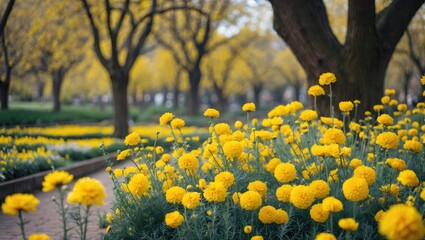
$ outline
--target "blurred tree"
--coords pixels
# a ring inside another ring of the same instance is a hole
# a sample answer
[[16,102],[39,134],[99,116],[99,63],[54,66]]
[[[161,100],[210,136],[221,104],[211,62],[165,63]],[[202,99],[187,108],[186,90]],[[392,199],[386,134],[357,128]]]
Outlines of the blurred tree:
[[[216,32],[220,25],[224,25],[229,22],[238,15],[238,10],[231,7],[231,0],[225,0],[220,1],[206,0],[197,1],[189,0],[184,0],[184,4],[201,10],[197,11],[184,10],[182,11],[173,11],[165,15],[161,20],[161,24],[156,30],[155,36],[157,40],[163,47],[171,52],[175,60],[188,75],[189,89],[188,110],[189,114],[196,115],[199,113],[199,90],[202,77],[201,66],[204,57],[222,45],[227,43],[231,37],[222,38],[219,42],[212,39],[217,36]],[[232,14],[232,19],[229,18],[231,12]]]
[[277,53],[276,53],[275,57],[273,61],[273,67],[280,77],[279,79],[281,83],[283,81],[286,86],[292,86],[294,89],[294,100],[300,101],[301,89],[305,85],[306,81],[306,75],[304,70],[299,63],[292,52],[290,48],[286,47]]
[[[367,109],[371,109],[374,104],[378,103],[383,89],[386,69],[396,46],[414,15],[425,0],[412,0],[408,1],[394,0],[377,13],[374,0],[362,1],[348,0],[347,32],[344,43],[339,42],[330,26],[325,4],[322,0],[302,0],[298,1],[284,0],[269,0],[274,10],[274,28],[290,47],[307,73],[309,85],[317,84],[318,76],[324,72],[334,72],[339,80],[333,87],[335,102],[357,99],[361,100],[360,111],[363,112]],[[323,111],[329,108],[325,101],[321,101],[320,107]]]
[[[24,54],[27,48],[26,41],[28,38],[27,34],[30,22],[31,13],[28,13],[31,3],[25,2],[14,5],[14,11],[10,13],[8,24],[4,26],[3,34],[0,38],[0,110],[8,109],[8,99],[10,86],[14,69],[20,64],[24,57]],[[0,11],[3,12],[1,8],[5,5],[0,5]]]
[[[224,112],[228,110],[228,97],[234,93],[234,86],[228,86],[235,82],[235,76],[234,72],[237,71],[236,64],[241,55],[247,48],[252,41],[253,41],[254,35],[250,30],[244,29],[237,34],[232,41],[218,48],[207,56],[203,64],[203,72],[206,72],[205,77],[207,81],[211,86],[217,98],[219,110]],[[217,41],[221,41],[219,37],[217,37]],[[225,39],[225,36],[220,37]]]
[[60,111],[61,107],[60,100],[62,86],[67,74],[77,63],[81,62],[88,49],[87,45],[89,34],[84,26],[86,22],[82,21],[82,10],[77,2],[69,1],[42,0],[44,1],[38,1],[39,9],[36,16],[32,20],[32,26],[30,30],[31,38],[30,42],[31,48],[30,54],[26,60],[29,73],[48,73],[51,77],[52,83],[53,111]]
[[253,99],[254,103],[258,106],[260,105],[260,95],[264,88],[266,83],[271,83],[274,73],[272,69],[274,57],[277,51],[276,44],[273,44],[273,41],[277,38],[269,31],[262,33],[257,33],[257,37],[253,38],[250,44],[250,48],[244,50],[242,54],[241,60],[243,64],[240,67],[244,70],[241,70],[240,79],[250,86],[253,95]]

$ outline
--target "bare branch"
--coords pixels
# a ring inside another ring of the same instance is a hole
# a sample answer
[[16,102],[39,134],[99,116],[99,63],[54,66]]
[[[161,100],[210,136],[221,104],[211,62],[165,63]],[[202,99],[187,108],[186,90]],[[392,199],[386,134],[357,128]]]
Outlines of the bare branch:
[[13,6],[15,2],[15,0],[9,0],[9,1],[0,23],[0,37],[2,37],[7,21],[13,8]]

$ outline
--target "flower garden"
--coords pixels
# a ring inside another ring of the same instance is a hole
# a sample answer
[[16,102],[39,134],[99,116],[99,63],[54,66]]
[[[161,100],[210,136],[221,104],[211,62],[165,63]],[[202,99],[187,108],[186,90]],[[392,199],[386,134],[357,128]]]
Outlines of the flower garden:
[[[393,98],[395,90],[387,89],[380,105],[376,105],[372,112],[366,112],[363,119],[359,119],[357,109],[360,102],[355,100],[340,102],[337,109],[332,108],[329,116],[318,116],[316,109],[305,109],[301,102],[293,102],[275,107],[262,119],[250,118],[257,106],[249,102],[242,107],[247,117],[230,124],[220,122],[220,111],[209,108],[203,113],[209,124],[209,137],[199,145],[195,144],[198,139],[185,130],[185,121],[170,113],[165,113],[159,118],[160,128],[170,131],[167,141],[157,141],[157,130],[150,130],[152,141],[146,141],[146,131],[135,129],[124,140],[125,147],[118,154],[117,161],[130,161],[132,165],[124,168],[116,167],[111,159],[107,159],[107,170],[114,185],[114,206],[106,216],[109,223],[103,238],[108,239],[316,239],[423,239],[425,235],[425,171],[423,143],[425,136],[425,103],[419,103],[411,109]],[[80,238],[84,240],[88,215],[92,205],[101,205],[105,196],[102,184],[94,179],[86,178],[79,179],[72,190],[65,187],[72,179],[66,172],[56,171],[46,176],[43,186],[44,191],[58,190],[58,206],[63,224],[65,239],[67,235],[66,225],[69,218],[78,222]],[[22,213],[35,210],[39,202],[31,195],[16,194],[8,197],[2,207],[4,213],[19,216],[22,232],[25,237]],[[62,136],[66,131],[42,131],[17,129],[2,131],[7,135],[0,140],[10,144],[12,151],[18,151],[20,138],[8,136],[25,132],[28,142],[22,141],[24,146],[30,146],[31,139],[30,135],[40,133]],[[321,74],[318,85],[311,87],[308,92],[313,98],[324,97],[327,91],[332,103],[332,84],[337,80],[332,73]],[[78,211],[64,207],[66,202],[78,205]],[[46,150],[43,157],[51,162],[55,161]],[[48,236],[35,236],[28,239],[48,239]],[[12,161],[3,159],[8,165]],[[425,76],[420,81],[425,84]]]

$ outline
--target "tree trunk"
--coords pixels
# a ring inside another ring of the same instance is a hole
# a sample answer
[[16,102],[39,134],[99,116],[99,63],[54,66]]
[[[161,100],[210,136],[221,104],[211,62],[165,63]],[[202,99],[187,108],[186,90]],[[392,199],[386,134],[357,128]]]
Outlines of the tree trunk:
[[200,104],[199,99],[199,89],[201,78],[201,72],[200,67],[201,66],[197,65],[188,73],[189,77],[189,81],[190,85],[189,91],[188,108],[188,113],[191,115],[198,115],[199,113]]
[[408,91],[410,83],[411,75],[412,77],[412,72],[406,71],[404,74],[404,82],[403,86],[404,94],[404,101],[407,105],[408,101]]
[[[404,1],[394,0],[382,11],[376,14],[374,1],[362,1],[348,0],[348,9],[347,34],[345,43],[341,44],[331,30],[324,2],[320,0],[301,0],[297,1],[285,0],[270,0],[274,11],[274,28],[290,47],[303,67],[307,74],[309,86],[316,85],[321,74],[327,72],[333,72],[337,78],[337,82],[332,84],[333,102],[336,107],[339,101],[354,100],[360,100],[359,113],[363,114],[365,110],[371,110],[375,104],[379,103],[382,96],[386,69],[396,46],[411,19],[424,1],[420,0]],[[318,108],[322,114],[329,114],[329,98],[321,97],[318,100]],[[327,93],[329,93],[329,86],[325,86]],[[337,107],[335,113],[339,112]]]
[[10,86],[8,82],[6,81],[7,82],[0,81],[0,99],[1,105],[0,109],[3,110],[7,110],[8,108],[8,98],[9,86]]
[[258,86],[253,86],[253,92],[254,98],[254,102],[257,107],[259,107],[260,103],[260,95],[263,88],[263,86],[261,85],[256,85]]
[[55,112],[59,112],[61,109],[61,104],[60,100],[61,88],[63,81],[64,75],[61,70],[57,70],[52,73],[52,85],[53,105],[53,111]]
[[167,100],[167,95],[168,91],[166,87],[164,87],[162,91],[163,97],[161,105],[164,106],[166,106]]
[[114,110],[113,113],[113,118],[114,132],[113,136],[119,138],[125,138],[128,134],[128,127],[129,129],[128,120],[129,116],[128,115],[129,111],[128,110],[128,101],[127,97],[128,85],[129,79],[128,74],[120,73],[115,73],[110,73],[110,77],[112,85],[113,105]]
[[37,96],[36,96],[39,100],[43,100],[44,98],[44,90],[45,84],[40,82],[41,83],[37,83],[36,88]]
[[217,97],[218,99],[219,109],[222,113],[223,111],[223,113],[228,111],[228,106],[227,97],[224,96],[223,91],[222,91],[217,92],[216,90]]
[[179,100],[180,90],[178,86],[178,84],[174,84],[173,91],[173,106],[176,110],[179,106]]

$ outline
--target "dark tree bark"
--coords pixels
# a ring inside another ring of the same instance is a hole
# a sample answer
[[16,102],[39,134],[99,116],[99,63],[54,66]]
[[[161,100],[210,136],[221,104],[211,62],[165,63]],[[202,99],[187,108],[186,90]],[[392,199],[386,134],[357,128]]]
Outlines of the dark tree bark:
[[8,17],[9,19],[10,14],[12,11],[15,1],[16,0],[9,0],[4,13],[1,20],[0,25],[0,37],[4,36],[3,35],[4,30],[7,23]]
[[61,92],[61,88],[63,83],[64,77],[64,73],[62,69],[58,69],[58,70],[52,72],[52,86],[53,106],[53,111],[56,112],[60,112],[61,108],[60,96]]
[[[373,105],[379,103],[383,90],[386,70],[394,49],[415,13],[424,2],[424,0],[413,0],[409,1],[393,0],[388,6],[378,13],[375,13],[375,1],[371,0],[358,1],[354,0],[348,0],[348,13],[347,34],[345,44],[340,44],[331,29],[323,0],[301,0],[297,1],[285,0],[270,0],[274,11],[274,27],[277,32],[290,47],[307,73],[309,86],[317,84],[320,74],[327,72],[333,72],[337,78],[337,82],[332,86],[334,95],[334,103],[345,100],[353,100],[357,99],[361,101],[360,113],[372,109]],[[319,108],[322,114],[329,114],[329,106],[326,102],[327,98],[319,98]]]
[[188,75],[189,75],[190,88],[189,89],[188,109],[188,113],[191,115],[198,115],[199,113],[200,102],[199,101],[199,90],[201,78],[201,72],[199,64],[193,67],[195,68],[191,70]]
[[10,73],[8,77],[7,75],[5,78],[5,81],[0,81],[0,100],[1,104],[0,109],[3,110],[7,110],[8,108],[8,97],[10,82]]
[[126,136],[128,133],[128,112],[129,114],[128,107],[128,98],[127,100],[128,92],[128,87],[129,77],[127,73],[110,72],[110,77],[112,85],[113,106],[114,108],[113,114],[114,130],[114,136]]
[[254,85],[253,88],[254,102],[256,106],[260,106],[260,95],[263,89],[263,84],[258,84],[260,85]]

